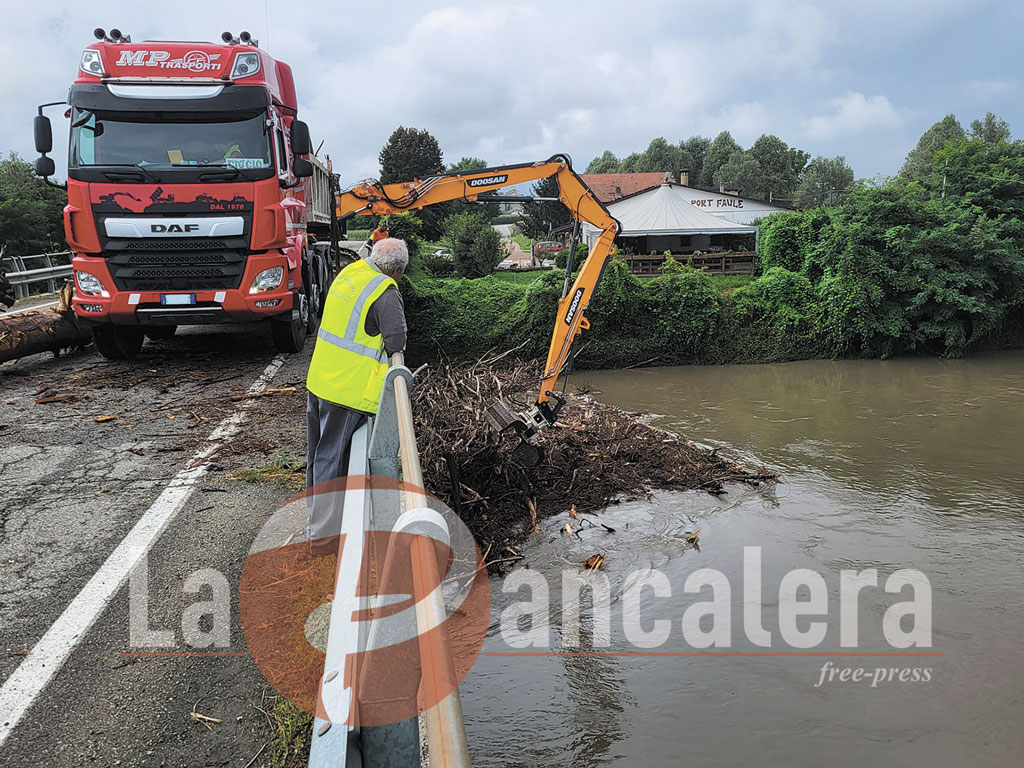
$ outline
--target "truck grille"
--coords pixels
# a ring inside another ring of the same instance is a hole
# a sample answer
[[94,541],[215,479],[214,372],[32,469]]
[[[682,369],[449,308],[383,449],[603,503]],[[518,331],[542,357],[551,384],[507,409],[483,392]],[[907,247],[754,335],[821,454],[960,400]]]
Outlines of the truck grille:
[[[108,254],[107,262],[118,290],[129,291],[165,291],[238,289],[246,262],[246,256],[234,250],[218,250],[218,241],[193,241],[183,240],[173,242],[173,250],[168,250],[170,243],[127,242],[122,249]],[[155,249],[153,245],[159,245],[163,250]],[[198,248],[196,244],[202,244],[205,248]]]
[[164,240],[131,240],[124,243],[122,250],[139,252],[166,251],[171,247],[176,251],[203,251],[229,248],[224,240],[199,240],[177,239],[172,241]]

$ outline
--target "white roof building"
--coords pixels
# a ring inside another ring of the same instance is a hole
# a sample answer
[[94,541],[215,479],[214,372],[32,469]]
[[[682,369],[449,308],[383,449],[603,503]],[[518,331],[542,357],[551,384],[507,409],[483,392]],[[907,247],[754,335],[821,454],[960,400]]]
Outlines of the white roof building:
[[[734,221],[733,218],[747,218],[751,221],[767,213],[763,211],[751,216],[754,207],[729,209],[726,205],[717,206],[717,198],[710,198],[715,201],[710,208],[705,204],[695,204],[693,200],[705,200],[709,198],[697,198],[691,193],[711,194],[674,183],[667,182],[606,204],[607,210],[623,225],[619,237],[630,238],[643,238],[648,247],[659,251],[686,242],[705,248],[713,235],[758,233],[758,228],[748,223]],[[588,243],[592,247],[598,233],[596,229],[584,225]],[[720,193],[719,197],[743,203],[747,201]],[[772,206],[774,212],[782,209]],[[755,201],[749,201],[758,205],[763,205]]]
[[717,216],[694,204],[684,191],[693,191],[687,187],[666,183],[654,188],[614,202],[607,205],[608,210],[622,225],[621,237],[667,235],[748,233],[756,231],[756,227],[743,223],[737,223],[723,215]]

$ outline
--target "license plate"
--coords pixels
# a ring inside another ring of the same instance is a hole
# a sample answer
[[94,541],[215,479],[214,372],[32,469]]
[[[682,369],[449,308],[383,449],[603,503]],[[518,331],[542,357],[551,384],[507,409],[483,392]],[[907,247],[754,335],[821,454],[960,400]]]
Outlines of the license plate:
[[196,303],[196,298],[195,294],[161,294],[161,305],[192,305]]

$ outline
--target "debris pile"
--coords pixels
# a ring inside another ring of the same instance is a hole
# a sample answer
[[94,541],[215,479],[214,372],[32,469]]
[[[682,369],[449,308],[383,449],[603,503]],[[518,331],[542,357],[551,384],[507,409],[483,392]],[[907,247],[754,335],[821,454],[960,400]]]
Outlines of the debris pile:
[[491,545],[499,552],[520,539],[535,526],[535,520],[571,510],[589,514],[619,500],[645,498],[655,489],[704,491],[721,495],[724,482],[738,482],[755,486],[778,480],[776,473],[750,471],[716,454],[643,422],[642,414],[632,414],[581,395],[572,399],[563,410],[557,425],[540,432],[544,456],[539,467],[522,467],[511,455],[518,439],[510,433],[496,434],[487,424],[483,411],[494,401],[502,398],[514,408],[524,409],[536,399],[537,364],[520,364],[507,353],[464,364],[441,363],[419,373],[413,391],[413,406],[425,486],[460,515],[483,546]]

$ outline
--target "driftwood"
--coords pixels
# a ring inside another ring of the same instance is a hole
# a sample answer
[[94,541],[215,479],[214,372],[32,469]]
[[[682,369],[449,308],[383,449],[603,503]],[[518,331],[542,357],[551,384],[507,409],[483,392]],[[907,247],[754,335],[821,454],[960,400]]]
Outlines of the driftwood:
[[69,291],[64,291],[59,307],[36,310],[8,315],[0,313],[0,363],[48,351],[58,353],[63,349],[84,346],[92,341],[91,331],[81,326],[68,305]]
[[652,490],[697,490],[720,495],[728,482],[757,486],[777,482],[777,475],[767,471],[746,469],[726,457],[646,424],[641,414],[629,413],[585,397],[574,397],[562,412],[558,425],[541,431],[544,458],[537,468],[519,465],[512,452],[517,440],[508,433],[497,435],[487,425],[483,410],[498,397],[522,407],[533,401],[539,374],[536,364],[522,365],[508,353],[466,364],[439,363],[418,374],[413,392],[416,427],[426,487],[460,514],[482,546],[490,544],[501,550],[514,544],[535,529],[538,519],[567,512],[574,519],[622,499],[646,498]]

